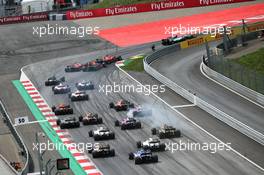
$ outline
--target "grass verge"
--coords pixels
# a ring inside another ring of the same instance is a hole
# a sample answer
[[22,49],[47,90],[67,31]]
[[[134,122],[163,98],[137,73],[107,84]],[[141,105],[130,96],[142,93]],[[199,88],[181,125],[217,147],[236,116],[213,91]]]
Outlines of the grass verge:
[[143,60],[145,57],[146,56],[141,56],[136,59],[131,59],[127,60],[124,62],[125,64],[126,65],[122,66],[122,69],[128,71],[133,71],[140,72],[144,71]]
[[247,54],[237,59],[233,59],[235,60],[233,61],[243,66],[252,70],[254,70],[260,73],[264,74],[264,48],[261,48],[255,52]]

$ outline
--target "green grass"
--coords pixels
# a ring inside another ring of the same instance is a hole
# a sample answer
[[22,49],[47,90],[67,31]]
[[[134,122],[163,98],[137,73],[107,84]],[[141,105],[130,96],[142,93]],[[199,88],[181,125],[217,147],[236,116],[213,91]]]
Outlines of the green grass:
[[234,59],[235,62],[248,68],[252,70],[254,70],[260,73],[264,74],[264,48],[261,48],[255,52],[245,55],[237,59]]
[[88,5],[85,7],[83,8],[88,9],[92,9],[103,8],[107,8],[116,6],[120,5],[124,6],[122,5],[128,5],[141,3],[152,2],[158,2],[162,0],[104,0],[101,2],[96,4]]
[[124,65],[126,66],[122,66],[122,69],[128,71],[133,71],[140,72],[144,71],[143,60],[145,57],[146,56],[143,56],[137,59],[129,60],[131,61],[126,64]]

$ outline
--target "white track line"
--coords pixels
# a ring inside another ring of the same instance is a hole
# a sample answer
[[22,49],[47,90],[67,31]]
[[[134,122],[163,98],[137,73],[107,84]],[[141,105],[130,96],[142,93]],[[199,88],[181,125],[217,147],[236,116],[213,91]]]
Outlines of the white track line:
[[190,104],[186,105],[180,105],[172,106],[172,108],[179,108],[192,107],[197,106],[194,104]]
[[204,63],[201,63],[200,66],[200,70],[203,75],[210,80],[225,88],[234,93],[245,99],[254,104],[258,106],[263,109],[264,109],[264,106],[263,106],[260,104],[256,102],[241,94],[236,91],[235,91],[232,89],[224,85],[208,76],[203,70],[202,65]]
[[[201,130],[203,131],[210,136],[219,142],[225,145],[226,147],[230,147],[230,151],[231,150],[236,154],[252,164],[253,165],[260,169],[260,170],[264,171],[264,168],[263,168],[259,165],[254,162],[240,153],[234,149],[229,145],[228,145],[219,139],[215,136],[210,133],[200,126],[188,118],[186,116],[176,109],[172,108],[172,106],[170,105],[165,101],[158,96],[154,93],[151,90],[150,93],[165,104],[170,108],[173,110],[185,119],[197,127]],[[148,90],[148,88],[147,88],[137,80],[130,75],[122,69],[121,68],[117,66],[119,70],[126,74],[126,75],[139,84],[143,87]]]

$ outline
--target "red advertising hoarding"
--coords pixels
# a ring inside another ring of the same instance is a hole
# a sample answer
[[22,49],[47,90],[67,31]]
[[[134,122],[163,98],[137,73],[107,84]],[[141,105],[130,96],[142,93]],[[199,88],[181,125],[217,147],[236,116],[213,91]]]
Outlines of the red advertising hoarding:
[[157,11],[173,9],[184,8],[196,7],[207,6],[223,4],[234,3],[250,1],[255,1],[253,0],[165,0],[167,1],[155,2],[151,3],[139,4],[124,6],[118,6],[110,8],[103,8],[91,10],[82,10],[68,11],[66,12],[66,16],[68,20],[74,19],[89,18],[98,17],[109,16],[127,14],[146,12],[153,11]]
[[24,22],[41,21],[49,20],[48,19],[48,13],[33,13],[35,14],[30,14],[18,16],[14,16],[4,17],[0,18],[0,25],[3,24],[21,23]]

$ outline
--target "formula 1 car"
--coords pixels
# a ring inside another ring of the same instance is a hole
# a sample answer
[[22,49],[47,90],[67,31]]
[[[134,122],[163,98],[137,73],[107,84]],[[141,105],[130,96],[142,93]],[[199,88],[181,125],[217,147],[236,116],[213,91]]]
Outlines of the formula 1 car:
[[121,130],[132,129],[140,129],[141,127],[141,122],[136,120],[135,118],[128,117],[124,119],[121,121],[121,122],[117,120],[115,122],[115,126],[121,126]]
[[88,152],[92,154],[93,158],[99,158],[110,157],[114,157],[115,155],[115,150],[110,148],[110,146],[111,145],[107,144],[100,143],[99,145],[95,146],[91,149]]
[[89,131],[89,137],[93,137],[95,141],[102,140],[111,139],[115,139],[115,133],[111,131],[107,128],[103,127],[99,127],[98,129],[93,131],[94,130]]
[[49,80],[45,81],[45,86],[53,86],[58,85],[63,82],[65,82],[65,77],[63,77],[59,79],[58,79],[54,76],[51,77],[47,79]]
[[56,94],[65,94],[71,92],[70,86],[68,85],[67,85],[60,83],[61,84],[52,87],[52,89],[55,95]]
[[53,111],[55,115],[62,115],[73,114],[73,108],[70,107],[70,105],[61,104],[57,106],[53,105],[55,106],[52,106],[52,111]]
[[76,88],[81,91],[82,90],[93,90],[94,89],[94,85],[91,81],[87,81],[83,80],[82,82],[76,83]]
[[165,39],[162,39],[162,45],[170,45],[178,43],[186,40],[195,38],[195,36],[193,35],[185,35],[178,37],[177,35],[173,37],[169,37]]
[[115,103],[117,104],[112,103],[114,102],[109,103],[109,107],[112,108],[113,108],[117,111],[126,111],[130,108],[134,108],[135,107],[134,104],[128,101],[124,100],[120,100]]
[[69,99],[70,97],[71,101],[84,101],[89,100],[89,95],[84,91],[80,91],[78,90],[74,92],[69,94]]
[[75,119],[77,118],[73,117],[66,117],[68,118],[61,119],[57,119],[57,122],[56,122],[58,126],[60,126],[61,129],[65,129],[76,128],[80,127],[80,122]]
[[119,61],[123,60],[121,56],[106,55],[105,55],[102,60],[104,63],[109,64]]
[[67,65],[65,69],[65,72],[78,72],[82,70],[83,66],[83,65],[79,63],[75,63],[71,65]]
[[142,142],[140,141],[137,142],[137,147],[139,148],[143,148],[144,150],[148,150],[148,149],[152,151],[165,151],[166,147],[165,143],[160,143],[162,142],[158,139],[154,138],[150,138]]
[[83,69],[82,69],[84,72],[95,71],[99,70],[104,67],[106,67],[104,63],[99,63],[98,61],[94,60],[92,61],[91,61],[83,65]]
[[127,116],[132,117],[138,117],[151,116],[152,114],[152,110],[150,109],[146,109],[141,106],[135,106],[134,108],[130,109],[128,113],[127,112]]
[[100,117],[98,117],[98,114],[94,114],[89,112],[87,113],[83,116],[79,116],[79,121],[83,123],[83,125],[88,125],[101,124],[103,123],[103,119]]
[[158,157],[157,155],[153,155],[151,151],[152,150],[146,150],[143,149],[139,150],[134,153],[130,152],[132,153],[129,153],[129,159],[132,160],[134,159],[135,160],[135,164],[151,163],[155,163],[158,162]]
[[170,138],[174,138],[181,137],[181,131],[171,126],[165,125],[162,126],[162,127],[158,129],[154,128],[151,129],[151,131],[153,135],[157,135],[160,139]]

